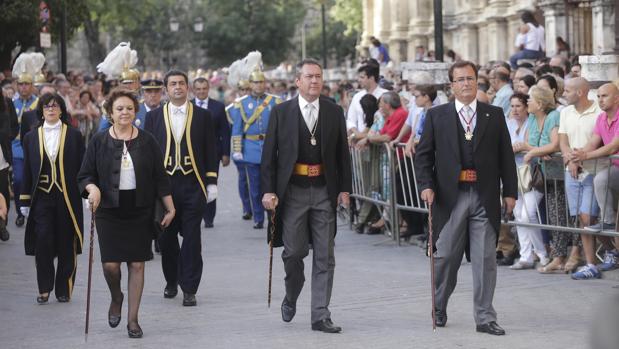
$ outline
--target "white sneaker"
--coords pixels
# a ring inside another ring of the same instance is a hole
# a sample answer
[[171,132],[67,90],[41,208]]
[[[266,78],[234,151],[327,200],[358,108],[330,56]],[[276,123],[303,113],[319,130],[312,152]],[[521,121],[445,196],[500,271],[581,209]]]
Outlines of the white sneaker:
[[550,263],[550,259],[548,257],[544,256],[542,257],[540,257],[540,261],[539,262],[542,267],[543,267],[549,264]]

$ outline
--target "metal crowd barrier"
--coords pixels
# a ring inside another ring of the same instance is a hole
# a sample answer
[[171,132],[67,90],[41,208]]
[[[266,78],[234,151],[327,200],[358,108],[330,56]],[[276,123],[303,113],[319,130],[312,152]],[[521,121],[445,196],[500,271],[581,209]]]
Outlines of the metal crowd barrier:
[[[351,196],[358,201],[374,204],[382,209],[383,217],[387,216],[389,223],[389,236],[399,244],[400,240],[399,220],[401,211],[424,213],[428,212],[426,204],[422,202],[418,190],[413,158],[403,155],[404,143],[391,148],[388,144],[376,145],[371,144],[363,148],[351,147],[353,174],[353,192]],[[584,233],[598,236],[619,237],[618,226],[612,231],[605,230],[601,231],[588,230],[580,226],[578,216],[574,219],[570,215],[565,186],[565,169],[560,155],[554,154],[551,158],[543,161],[545,180],[544,196],[536,207],[537,223],[509,220],[506,224],[514,226],[523,226],[567,233]],[[589,161],[594,163],[594,173],[608,171],[609,178],[613,160],[619,159],[617,155]],[[606,213],[604,207],[599,207],[600,214],[596,222],[604,222]],[[590,208],[597,203],[594,190],[589,198]],[[549,202],[550,194],[562,199],[557,204]],[[606,185],[606,198],[609,194],[610,186]],[[354,214],[350,214],[350,223],[352,227]],[[398,192],[402,193],[400,200],[395,197]],[[552,222],[547,222],[552,212],[553,216]],[[619,220],[619,214],[614,219],[616,225]],[[564,210],[560,210],[559,204],[563,206]],[[518,197],[524,196],[521,191]]]

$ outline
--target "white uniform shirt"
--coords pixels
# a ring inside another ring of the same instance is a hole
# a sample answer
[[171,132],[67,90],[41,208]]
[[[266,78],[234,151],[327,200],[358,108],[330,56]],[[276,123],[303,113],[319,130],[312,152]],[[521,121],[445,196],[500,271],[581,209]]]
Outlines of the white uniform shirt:
[[[347,131],[355,127],[361,132],[372,125],[365,125],[365,116],[362,108],[360,102],[361,98],[369,92],[365,89],[356,93],[353,97],[350,104],[347,115]],[[387,91],[379,86],[377,86],[373,92],[372,90],[372,95],[378,99]]]
[[55,161],[56,157],[58,153],[60,138],[60,132],[62,124],[59,119],[56,124],[49,124],[46,120],[43,125],[44,141],[44,148],[47,154],[51,161]]

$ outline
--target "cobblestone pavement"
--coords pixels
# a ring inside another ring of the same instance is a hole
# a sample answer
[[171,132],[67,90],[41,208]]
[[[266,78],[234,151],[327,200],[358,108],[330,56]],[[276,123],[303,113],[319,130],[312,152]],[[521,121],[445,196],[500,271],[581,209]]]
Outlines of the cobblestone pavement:
[[[123,309],[123,322],[114,330],[107,326],[107,313],[110,297],[102,274],[98,250],[95,245],[90,333],[86,343],[83,335],[86,302],[87,252],[79,256],[77,278],[72,300],[67,304],[59,304],[52,296],[48,305],[35,305],[37,292],[34,259],[23,254],[23,229],[10,224],[11,240],[0,244],[0,348],[327,348],[588,348],[588,332],[594,320],[593,308],[603,297],[618,293],[619,276],[617,272],[606,273],[602,280],[573,281],[566,275],[541,275],[533,271],[514,271],[500,267],[494,305],[499,315],[499,323],[507,330],[507,336],[499,337],[476,333],[472,313],[471,264],[461,266],[459,283],[450,301],[448,326],[432,332],[430,314],[429,261],[418,247],[406,244],[400,247],[380,236],[356,235],[342,221],[336,242],[336,272],[331,308],[333,321],[344,328],[337,336],[310,331],[309,287],[310,277],[299,301],[297,314],[292,323],[282,323],[279,308],[284,293],[281,248],[274,251],[273,306],[267,309],[267,282],[268,250],[265,240],[266,230],[254,230],[250,222],[241,220],[241,210],[236,188],[236,169],[232,166],[222,170],[220,177],[220,193],[215,228],[203,230],[204,275],[197,295],[198,307],[181,307],[182,296],[169,300],[162,297],[164,284],[159,255],[146,265],[145,287],[140,312],[140,323],[144,331],[144,339],[128,340],[126,332],[126,302]],[[123,290],[126,290],[126,270],[123,266]]]

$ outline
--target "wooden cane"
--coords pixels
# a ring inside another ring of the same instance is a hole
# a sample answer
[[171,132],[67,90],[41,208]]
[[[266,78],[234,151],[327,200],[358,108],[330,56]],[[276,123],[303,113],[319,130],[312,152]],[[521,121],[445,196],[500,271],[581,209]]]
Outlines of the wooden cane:
[[95,222],[94,208],[91,204],[91,215],[90,238],[88,268],[87,294],[86,316],[85,323],[85,341],[87,341],[89,328],[90,299],[91,293],[92,268],[93,258],[93,245]]
[[432,326],[434,333],[436,330],[436,324],[435,319],[436,321],[435,302],[435,280],[434,265],[433,242],[433,238],[432,215],[432,206],[428,204],[428,209],[429,213],[428,218],[429,233],[428,242],[428,252],[430,259],[431,286],[432,315]]
[[275,209],[272,210],[271,219],[270,233],[269,250],[269,262],[268,285],[268,307],[269,309],[271,304],[272,286],[272,277],[273,255],[273,243],[275,236]]

